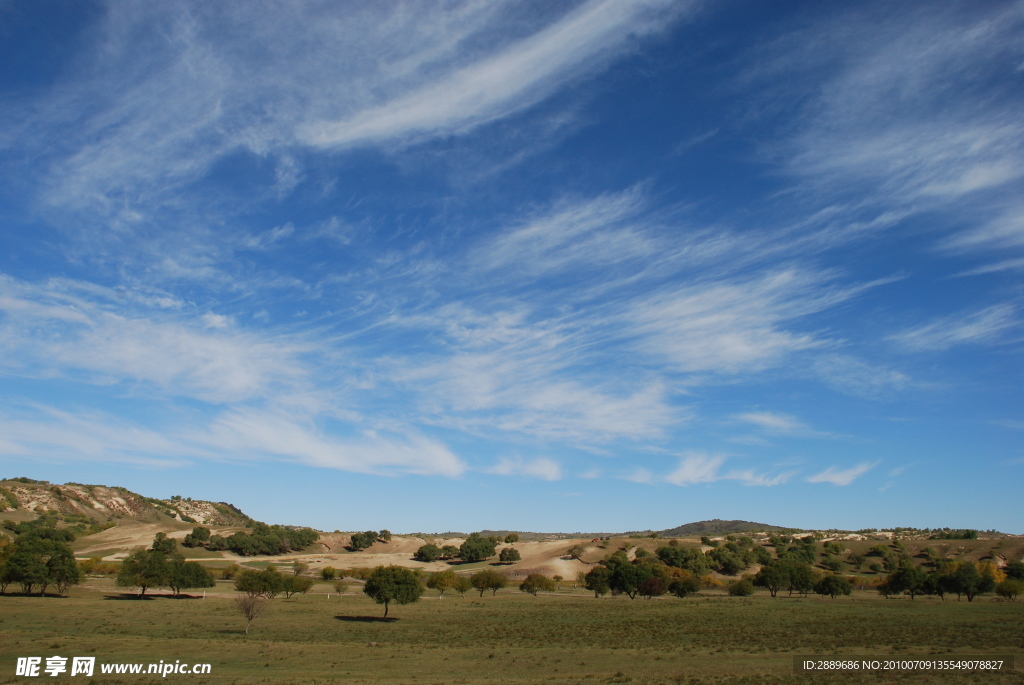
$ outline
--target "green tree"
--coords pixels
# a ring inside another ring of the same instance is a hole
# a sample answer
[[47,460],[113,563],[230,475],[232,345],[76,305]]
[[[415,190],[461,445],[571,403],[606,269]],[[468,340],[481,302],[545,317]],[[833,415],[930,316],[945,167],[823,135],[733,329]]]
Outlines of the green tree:
[[704,554],[698,549],[691,547],[681,547],[671,544],[667,546],[659,547],[655,552],[657,556],[664,564],[673,567],[687,569],[693,576],[702,577],[710,572],[710,567]]
[[821,563],[822,567],[834,573],[839,573],[842,569],[842,564],[840,560],[834,556],[828,555],[824,557]]
[[789,594],[791,597],[794,590],[802,594],[812,591],[814,586],[817,581],[817,577],[809,563],[791,560],[787,562],[789,575],[788,588]]
[[842,555],[846,549],[841,542],[835,541],[825,542],[823,547],[825,555]]
[[997,584],[996,589],[997,594],[1002,597],[1011,601],[1015,601],[1018,595],[1024,594],[1024,582],[1016,578],[1012,578],[1008,577]]
[[453,545],[444,545],[441,549],[441,559],[448,560],[454,559],[458,558],[459,554],[459,548]]
[[581,544],[576,544],[567,549],[567,555],[571,558],[576,560],[580,560],[585,553],[586,549],[585,545]]
[[1024,561],[1010,561],[1005,568],[1005,572],[1008,578],[1024,581]]
[[168,557],[180,556],[176,539],[170,538],[163,532],[158,532],[155,537],[151,547],[151,551],[162,553]]
[[762,567],[753,579],[753,584],[759,587],[763,587],[769,590],[771,597],[776,597],[779,590],[790,585],[789,563],[777,561]]
[[422,562],[432,562],[438,560],[442,555],[442,550],[437,545],[430,543],[422,545],[418,548],[414,555],[415,559]]
[[499,555],[499,562],[506,564],[510,564],[521,560],[521,555],[517,549],[510,547],[502,549]]
[[967,597],[968,602],[972,602],[975,596],[993,591],[997,585],[991,573],[979,574],[977,567],[973,562],[963,562],[951,574],[951,586],[958,595],[958,600],[961,593]]
[[455,587],[458,577],[453,571],[449,569],[431,574],[427,581],[427,588],[439,591],[439,597],[443,598],[444,592]]
[[912,600],[917,594],[923,594],[925,590],[926,574],[919,568],[909,563],[901,566],[894,572],[889,575],[885,583],[890,594],[894,595],[899,594],[909,594]]
[[211,535],[210,529],[203,526],[197,526],[182,540],[182,545],[190,548],[201,547],[205,545],[210,541]]
[[504,539],[505,544],[513,544],[519,541],[519,535],[514,532],[510,532]]
[[853,590],[848,580],[841,576],[829,574],[819,580],[814,587],[814,591],[822,596],[827,595],[834,599],[839,595],[850,595]]
[[498,590],[507,586],[507,578],[502,574],[496,571],[489,569],[484,569],[475,573],[470,577],[470,581],[473,587],[477,589],[482,597],[485,590],[492,590],[492,597]]
[[458,575],[452,588],[458,592],[459,592],[460,596],[464,596],[467,591],[471,589],[473,586],[471,579],[463,575]]
[[261,571],[249,570],[242,571],[235,580],[235,589],[251,597],[264,597],[271,600],[284,590],[285,578],[273,567],[269,567]]
[[382,529],[378,534],[378,538],[382,541],[386,543],[391,541],[392,537],[392,533],[386,529]]
[[467,562],[475,562],[482,561],[495,555],[496,542],[489,538],[484,538],[478,533],[473,533],[462,544],[459,549],[459,558]]
[[15,582],[20,583],[24,592],[29,595],[36,586],[40,589],[40,596],[44,595],[48,586],[55,585],[59,594],[64,594],[71,586],[81,582],[82,574],[69,545],[57,536],[49,536],[46,531],[29,529],[13,543],[4,547],[0,556],[0,584],[5,592],[8,584]]
[[668,587],[669,592],[682,599],[687,596],[698,592],[700,588],[698,580],[692,577],[675,580]]
[[611,591],[610,581],[611,577],[611,572],[607,567],[599,566],[590,570],[584,577],[584,587],[589,590],[595,592],[595,598],[606,594]]
[[424,588],[416,574],[408,568],[393,565],[377,567],[365,582],[363,592],[377,603],[385,605],[384,618],[388,615],[389,607],[392,602],[399,604],[407,604],[417,601],[422,596]]
[[140,596],[144,597],[146,590],[152,587],[158,587],[166,585],[170,576],[170,564],[165,553],[159,551],[138,549],[123,560],[115,582],[118,587],[140,587]]
[[211,573],[199,563],[194,561],[185,561],[181,559],[175,559],[170,562],[168,577],[166,584],[172,589],[174,596],[178,596],[183,589],[205,588],[214,587],[215,582]]
[[352,534],[349,547],[356,552],[370,547],[378,540],[379,534],[377,531],[364,531],[366,532]]
[[613,568],[609,582],[613,592],[627,594],[632,600],[639,594],[641,584],[654,575],[652,568],[646,564],[618,564]]
[[326,581],[330,581],[335,579],[337,575],[337,571],[334,567],[330,566],[326,566],[321,569],[321,578]]
[[313,587],[314,583],[313,579],[304,576],[294,575],[282,577],[282,591],[285,595],[285,599],[290,599],[292,595],[297,593],[301,594],[305,594]]
[[542,574],[533,573],[528,575],[526,579],[520,584],[519,589],[524,592],[531,594],[535,596],[540,592],[553,592],[556,588],[555,582]]
[[728,590],[728,594],[731,596],[751,596],[754,592],[754,586],[750,580],[739,580],[729,585]]

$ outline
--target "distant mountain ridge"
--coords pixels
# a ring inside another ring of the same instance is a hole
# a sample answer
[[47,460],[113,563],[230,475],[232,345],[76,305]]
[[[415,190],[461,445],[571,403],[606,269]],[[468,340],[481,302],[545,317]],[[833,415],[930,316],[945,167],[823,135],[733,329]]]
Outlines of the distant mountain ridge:
[[660,537],[680,537],[694,535],[716,535],[747,532],[802,532],[802,529],[781,527],[762,523],[739,520],[728,520],[714,519],[688,523],[674,528],[657,531]]
[[73,483],[58,485],[23,477],[0,480],[0,511],[5,518],[14,515],[18,518],[52,512],[68,521],[101,523],[118,519],[132,519],[140,522],[155,523],[168,520],[205,525],[236,526],[251,523],[252,519],[234,505],[224,502],[213,502],[175,497],[168,500],[145,497],[122,487]]

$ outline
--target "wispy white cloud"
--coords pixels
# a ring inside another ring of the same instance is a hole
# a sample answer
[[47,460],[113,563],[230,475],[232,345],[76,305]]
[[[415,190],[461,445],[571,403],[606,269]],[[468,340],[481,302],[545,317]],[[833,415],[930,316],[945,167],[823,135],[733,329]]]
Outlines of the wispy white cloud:
[[585,201],[563,202],[552,210],[546,211],[524,224],[501,233],[477,249],[470,258],[470,262],[488,270],[514,270],[530,276],[558,273],[565,269],[583,265],[591,267],[652,257],[660,246],[646,234],[630,226],[628,221],[637,219],[644,202],[643,194],[638,187],[624,193],[606,195]]
[[836,354],[825,354],[816,358],[812,364],[812,371],[822,382],[844,393],[865,398],[881,398],[892,395],[912,385],[912,379],[906,374],[900,371],[876,364],[872,364],[848,355]]
[[828,42],[830,61],[806,67],[807,72],[817,69],[824,77],[803,113],[805,126],[796,139],[792,166],[804,177],[830,181],[856,177],[878,183],[886,191],[906,197],[942,197],[948,199],[1001,185],[1024,175],[1019,153],[1024,139],[1011,92],[988,93],[984,103],[969,98],[947,98],[951,80],[971,89],[978,72],[1016,52],[1016,33],[1022,21],[1018,8],[1006,6],[970,16],[954,9],[944,12],[911,12],[881,28],[868,14],[844,13],[814,27],[815,37],[794,52],[795,44],[787,39],[778,44],[780,58],[789,68],[800,55],[807,56]]
[[342,437],[329,435],[317,429],[311,420],[303,415],[275,411],[235,408],[220,415],[207,430],[193,436],[198,441],[240,455],[250,452],[273,458],[285,458],[313,466],[362,473],[393,475],[405,473],[454,477],[462,474],[466,467],[463,461],[438,441],[413,432],[403,435],[390,435],[368,430],[354,437]]
[[828,342],[811,333],[788,330],[787,325],[802,317],[827,308],[852,296],[853,292],[825,287],[821,276],[797,270],[786,270],[756,277],[673,287],[636,300],[622,318],[631,325],[629,332],[638,337],[636,346],[647,354],[664,358],[681,371],[731,373],[767,368],[780,362],[787,354],[825,346]]
[[1024,247],[1024,206],[1016,205],[1005,210],[994,217],[983,222],[981,226],[965,230],[943,242],[943,247],[948,250],[955,251],[978,250],[1003,250]]
[[236,401],[259,396],[275,388],[305,386],[307,371],[299,359],[311,350],[301,342],[232,329],[226,316],[208,313],[190,318],[175,314],[173,319],[154,312],[151,317],[113,312],[93,301],[44,286],[30,285],[7,278],[0,282],[0,308],[7,314],[0,323],[0,348],[6,351],[4,367],[31,375],[76,375],[97,383],[144,382],[169,392],[216,402]]
[[681,459],[677,468],[666,476],[664,480],[672,484],[682,486],[716,481],[720,479],[719,470],[728,458],[723,455],[691,454]]
[[829,483],[839,486],[845,486],[849,485],[879,464],[879,462],[865,462],[856,466],[843,470],[834,467],[830,467],[819,473],[809,477],[806,480],[811,483]]
[[82,461],[117,463],[156,467],[182,467],[195,460],[212,458],[212,453],[177,437],[172,437],[162,430],[143,427],[119,417],[97,411],[82,413],[41,406],[21,408],[17,413],[0,412],[0,433],[5,437],[0,443],[0,454],[26,460]]
[[167,467],[183,467],[198,461],[224,461],[247,463],[254,461],[281,461],[350,472],[386,475],[412,474],[457,477],[466,470],[465,463],[440,442],[412,431],[401,434],[366,431],[350,437],[332,436],[318,429],[309,415],[286,410],[239,407],[221,412],[207,424],[179,423],[163,420],[154,428],[103,412],[76,412],[40,406],[21,409],[18,415],[0,413],[0,432],[7,438],[0,446],[0,454],[27,459],[79,460]]
[[[194,184],[225,158],[249,157],[273,172],[256,181],[266,199],[286,197],[304,178],[302,146],[337,146],[449,135],[523,111],[570,83],[600,71],[647,35],[664,30],[695,3],[664,0],[587,0],[570,7],[527,12],[510,4],[465,0],[440,7],[381,2],[359,7],[312,3],[297,7],[273,2],[214,8],[199,2],[147,5],[107,3],[94,25],[82,35],[74,65],[54,88],[8,99],[1,112],[12,125],[0,134],[0,147],[23,149],[35,162],[29,172],[44,211],[71,212],[82,222],[116,228],[114,235],[96,233],[93,239],[119,237],[159,224],[164,233],[169,219],[185,213],[184,224],[197,223],[183,197],[202,196],[205,220],[232,209]],[[240,236],[239,244],[257,248],[274,236]]]
[[758,411],[745,413],[733,416],[735,420],[755,425],[769,433],[783,435],[816,435],[817,432],[793,416],[769,411]]
[[982,344],[998,342],[1005,333],[1020,326],[1021,322],[1013,305],[1000,303],[975,312],[964,313],[935,320],[930,323],[895,334],[890,338],[900,345],[912,350],[943,350],[957,345],[972,344]]
[[723,467],[729,457],[725,455],[713,455],[702,453],[690,453],[682,457],[677,468],[662,479],[671,484],[682,486],[726,480],[738,481],[745,485],[771,487],[786,483],[796,472],[790,471],[773,474],[758,472],[752,469],[735,469],[723,472]]
[[525,459],[521,457],[502,457],[494,466],[487,470],[488,473],[507,476],[520,476],[550,481],[560,480],[563,476],[563,469],[559,463],[551,459],[543,457],[531,459]]
[[630,38],[664,28],[671,17],[689,4],[661,0],[590,0],[570,12],[559,21],[487,58],[443,74],[433,82],[415,91],[402,94],[384,103],[333,122],[320,122],[303,126],[301,138],[314,145],[335,147],[428,133],[456,132],[519,110],[538,101],[567,79],[591,72],[606,64],[610,58],[627,46]]
[[1024,102],[1015,79],[1006,75],[1009,64],[1019,57],[1019,35],[1024,19],[1016,2],[980,8],[970,4],[948,4],[938,11],[919,6],[880,22],[876,8],[865,6],[832,13],[756,48],[750,59],[752,66],[739,81],[746,87],[759,82],[765,85],[764,117],[785,113],[784,133],[763,148],[767,157],[792,174],[808,197],[850,198],[862,206],[907,217],[943,211],[943,220],[931,221],[937,232],[967,228],[944,243],[947,249],[967,250],[1006,244],[1020,245],[1019,211],[1005,212],[1006,199],[1019,197],[1024,176],[1024,128],[1018,114]]

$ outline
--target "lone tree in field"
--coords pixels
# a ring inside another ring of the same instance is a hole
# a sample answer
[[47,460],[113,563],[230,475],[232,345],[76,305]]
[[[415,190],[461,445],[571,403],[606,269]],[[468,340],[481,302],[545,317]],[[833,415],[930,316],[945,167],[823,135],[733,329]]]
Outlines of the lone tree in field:
[[547,592],[553,592],[556,588],[555,582],[551,579],[541,574],[532,573],[528,575],[526,579],[520,584],[519,589],[536,597],[538,593],[542,591]]
[[144,597],[147,588],[161,586],[167,583],[170,573],[170,567],[165,553],[159,551],[139,549],[123,560],[115,584],[120,587],[139,587],[141,591],[139,596]]
[[779,590],[787,586],[789,582],[789,577],[788,570],[783,563],[773,562],[762,567],[755,576],[753,580],[753,584],[758,587],[762,587],[769,590],[771,597],[775,598]]
[[469,577],[462,575],[458,575],[453,586],[454,589],[464,598],[466,592],[473,588],[473,585]]
[[[285,589],[285,577],[272,566],[260,571],[246,569],[238,575],[235,581],[235,589],[251,597],[263,596],[267,599],[273,599]],[[295,578],[294,575],[287,578]]]
[[814,588],[815,592],[823,596],[828,594],[833,600],[839,595],[850,595],[852,590],[851,585],[847,579],[841,576],[835,575],[826,575],[816,583]]
[[390,603],[405,604],[416,602],[424,592],[424,588],[415,573],[409,569],[393,565],[384,567],[377,567],[365,582],[363,592],[377,603],[385,606],[384,618],[387,617]]
[[480,591],[481,598],[485,590],[491,590],[493,597],[497,591],[507,586],[507,578],[502,574],[494,570],[486,569],[473,574],[470,579],[472,586]]
[[259,617],[265,612],[268,605],[266,600],[258,596],[243,595],[236,597],[235,602],[238,609],[247,620],[245,632],[247,636],[252,621]]
[[508,544],[513,544],[519,540],[519,536],[517,533],[511,532],[504,538],[504,542]]
[[175,559],[170,563],[168,577],[166,583],[176,597],[180,595],[181,590],[186,589],[204,588],[215,587],[215,582],[210,571],[196,561],[184,561],[180,559]]
[[1024,582],[1015,578],[1007,578],[996,584],[996,593],[1000,596],[1011,601],[1015,601],[1018,595],[1024,594]]
[[521,560],[521,555],[517,549],[509,547],[501,550],[499,557],[499,562],[506,564],[510,564]]
[[427,581],[427,588],[439,591],[439,598],[443,598],[444,592],[455,587],[458,578],[454,572],[449,569],[432,574]]
[[290,576],[284,576],[282,580],[282,589],[286,599],[290,599],[293,594],[305,594],[313,587],[314,583],[313,579],[303,576],[294,575]]

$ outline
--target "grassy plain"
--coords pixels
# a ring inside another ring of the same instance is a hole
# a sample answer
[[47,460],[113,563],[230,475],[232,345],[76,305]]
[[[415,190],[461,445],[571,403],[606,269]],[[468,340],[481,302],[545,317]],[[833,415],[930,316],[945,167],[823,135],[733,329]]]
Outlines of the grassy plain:
[[[0,596],[0,683],[33,681],[13,676],[16,656],[96,656],[99,662],[210,662],[213,666],[212,676],[169,675],[165,680],[198,683],[585,683],[798,683],[897,682],[899,675],[794,676],[792,656],[949,655],[1013,655],[1019,663],[1015,674],[949,674],[912,676],[913,683],[1024,683],[1024,603],[999,602],[984,596],[971,603],[929,598],[886,600],[866,592],[839,599],[769,597],[766,593],[743,599],[714,594],[683,599],[630,600],[626,597],[597,599],[580,589],[533,597],[511,588],[481,598],[475,592],[438,599],[433,591],[416,604],[391,608],[392,621],[380,621],[381,609],[359,593],[325,595],[330,586],[321,583],[306,597],[273,600],[266,615],[255,621],[247,637],[229,585],[221,582],[205,599],[173,599],[162,596],[142,601],[124,596],[109,580],[92,579],[65,598]],[[148,683],[152,676],[101,676],[98,671],[92,683]]]

